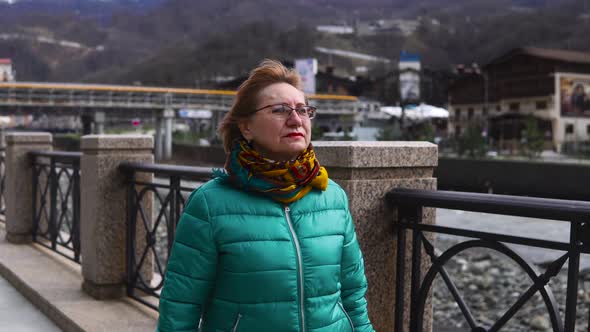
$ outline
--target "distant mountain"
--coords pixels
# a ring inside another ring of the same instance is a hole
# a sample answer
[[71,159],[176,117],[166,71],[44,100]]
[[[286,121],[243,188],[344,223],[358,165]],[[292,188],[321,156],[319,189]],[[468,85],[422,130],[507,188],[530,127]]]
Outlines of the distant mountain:
[[[296,57],[317,57],[323,67],[329,63],[343,69],[352,77],[357,62],[314,52],[316,46],[359,52],[387,58],[395,63],[400,50],[419,53],[426,68],[449,71],[453,64],[477,62],[481,64],[513,47],[533,46],[590,50],[586,37],[590,27],[588,0],[267,0],[18,0],[10,4],[5,0],[0,1],[0,57],[13,57],[19,80],[86,81],[130,84],[138,81],[144,84],[206,87],[218,77],[241,75],[264,57],[291,60]],[[417,30],[406,37],[393,29],[378,35],[366,37],[325,35],[315,32],[315,24],[353,24],[359,21],[375,21],[402,18],[417,23]],[[368,64],[371,75],[384,75],[388,69]]]
[[0,0],[0,17],[11,17],[23,15],[42,14],[54,15],[75,14],[84,17],[93,17],[103,20],[109,18],[114,12],[123,10],[138,11],[144,11],[161,4],[164,0]]

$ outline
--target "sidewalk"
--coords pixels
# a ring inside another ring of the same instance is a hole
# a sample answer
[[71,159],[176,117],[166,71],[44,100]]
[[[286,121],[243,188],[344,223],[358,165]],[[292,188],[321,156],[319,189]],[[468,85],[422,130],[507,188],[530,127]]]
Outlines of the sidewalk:
[[[5,230],[4,225],[0,223],[0,276],[5,279],[0,280],[0,331],[21,331],[25,332],[41,331],[92,332],[114,332],[121,331],[136,332],[155,331],[157,314],[154,310],[148,308],[129,298],[123,298],[118,300],[98,301],[92,298],[81,290],[82,279],[80,266],[35,244],[27,245],[16,245],[9,243],[5,240]],[[11,298],[5,300],[5,293],[12,293],[16,296],[15,292],[19,292],[52,321],[54,325],[49,324],[47,328],[37,325],[40,320],[34,318],[27,313],[17,316],[16,312],[4,312],[7,302],[10,309]],[[20,329],[5,328],[4,323],[10,321],[16,323],[26,323],[31,325]]]
[[50,332],[58,332],[63,331],[44,315],[36,308],[9,283],[5,279],[0,277],[0,331],[25,332],[41,331]]

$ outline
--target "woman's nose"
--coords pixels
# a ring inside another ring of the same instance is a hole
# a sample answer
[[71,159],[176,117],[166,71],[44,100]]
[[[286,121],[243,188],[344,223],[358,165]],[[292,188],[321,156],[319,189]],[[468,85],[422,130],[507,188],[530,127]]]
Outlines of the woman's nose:
[[303,121],[300,115],[294,110],[293,110],[289,113],[289,117],[287,119],[287,125],[292,126],[301,126]]

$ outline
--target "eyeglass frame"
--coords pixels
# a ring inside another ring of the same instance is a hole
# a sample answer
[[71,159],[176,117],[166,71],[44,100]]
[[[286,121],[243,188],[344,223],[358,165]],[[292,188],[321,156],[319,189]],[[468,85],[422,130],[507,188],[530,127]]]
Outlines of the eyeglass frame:
[[297,114],[297,115],[301,117],[301,115],[297,112],[297,108],[300,107],[306,107],[312,110],[313,114],[310,118],[309,114],[306,118],[311,119],[315,118],[317,109],[317,107],[305,104],[303,105],[297,106],[294,108],[289,105],[290,104],[284,103],[280,103],[276,104],[272,104],[264,106],[255,110],[254,113],[256,113],[266,108],[276,106],[281,106],[289,108],[291,111],[291,113],[289,113],[289,117],[294,110]]

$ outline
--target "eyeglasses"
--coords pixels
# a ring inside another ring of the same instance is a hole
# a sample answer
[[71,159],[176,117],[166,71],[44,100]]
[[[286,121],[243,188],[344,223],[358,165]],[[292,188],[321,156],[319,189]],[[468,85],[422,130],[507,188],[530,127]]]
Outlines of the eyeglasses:
[[316,113],[316,107],[307,105],[298,105],[294,108],[287,104],[278,104],[268,105],[255,110],[257,112],[264,109],[269,107],[273,107],[271,114],[276,117],[281,119],[285,119],[289,118],[293,110],[297,113],[299,117],[313,119]]

